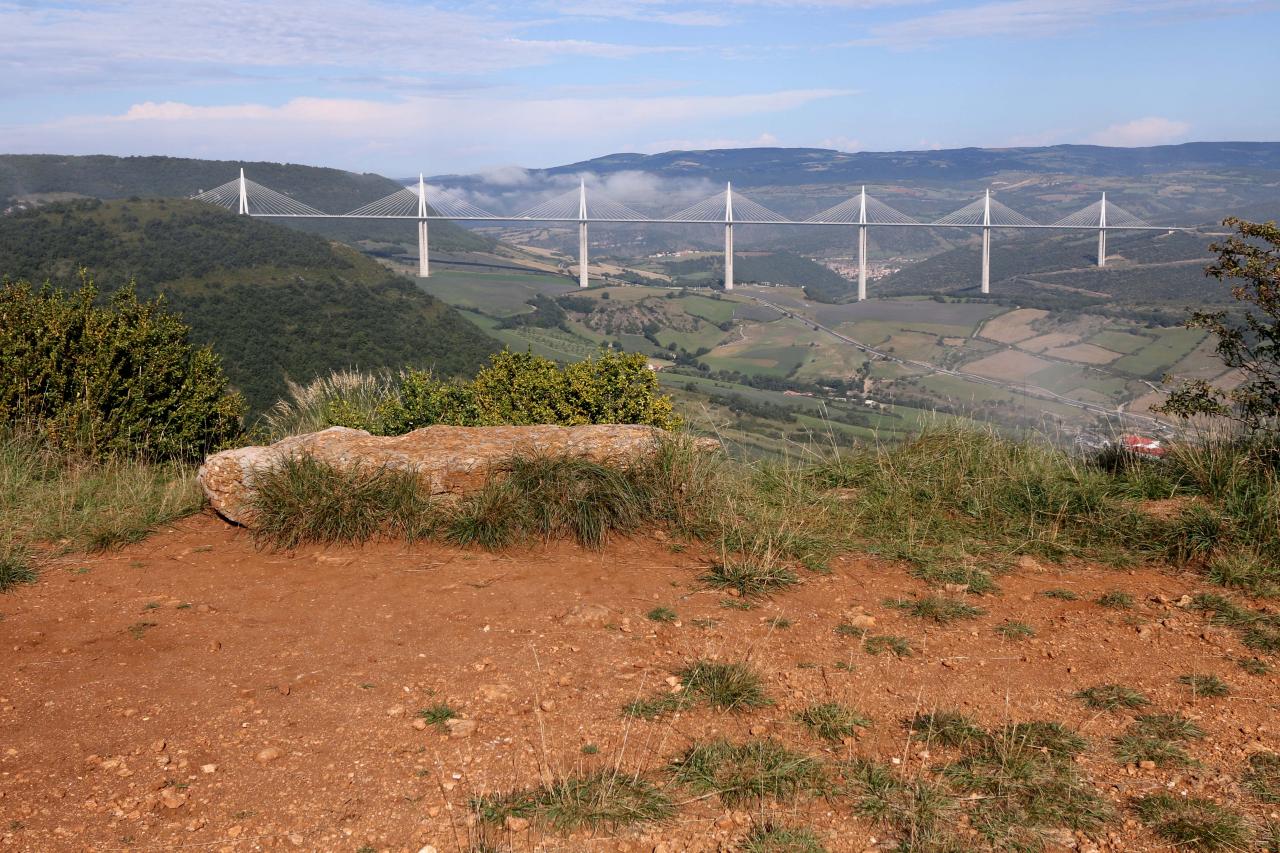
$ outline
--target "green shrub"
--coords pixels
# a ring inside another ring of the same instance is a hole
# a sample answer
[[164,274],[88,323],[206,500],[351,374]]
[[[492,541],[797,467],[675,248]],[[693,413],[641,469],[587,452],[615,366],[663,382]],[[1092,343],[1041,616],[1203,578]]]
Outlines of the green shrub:
[[362,429],[381,435],[396,435],[434,424],[465,426],[522,425],[644,424],[670,430],[681,425],[669,398],[658,393],[658,380],[642,354],[625,354],[607,350],[592,358],[562,366],[532,353],[495,353],[470,382],[444,381],[425,371],[407,370],[396,376],[338,373],[305,386],[290,386],[290,399],[277,404],[265,419],[275,437],[334,425]]
[[189,326],[165,310],[163,299],[141,303],[131,287],[117,292],[105,306],[98,304],[98,290],[87,278],[77,292],[68,295],[49,287],[36,290],[26,283],[0,283],[0,417],[0,423],[35,431],[55,447],[101,456],[113,454],[141,455],[151,458],[196,458],[229,442],[242,432],[243,399],[230,391],[218,357],[208,348],[195,348],[189,341]]

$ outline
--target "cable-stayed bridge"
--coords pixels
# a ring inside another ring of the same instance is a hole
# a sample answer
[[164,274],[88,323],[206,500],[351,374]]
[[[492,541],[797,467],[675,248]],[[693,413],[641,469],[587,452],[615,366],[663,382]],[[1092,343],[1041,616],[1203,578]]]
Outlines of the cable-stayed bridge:
[[706,224],[724,227],[724,288],[733,290],[734,227],[741,225],[803,226],[849,226],[858,228],[858,301],[867,299],[868,228],[878,227],[956,228],[982,231],[981,293],[990,293],[990,243],[992,230],[1046,229],[1098,231],[1097,265],[1105,267],[1107,233],[1114,230],[1189,231],[1186,227],[1152,225],[1107,200],[1105,191],[1098,201],[1052,223],[1040,224],[993,198],[990,190],[973,202],[934,221],[920,221],[867,194],[865,186],[858,195],[803,220],[792,220],[742,195],[727,184],[725,190],[673,214],[654,218],[594,191],[589,197],[584,179],[579,186],[516,214],[492,213],[440,188],[427,184],[421,174],[416,187],[406,187],[346,213],[326,213],[246,178],[241,168],[239,177],[193,197],[246,215],[273,218],[363,219],[412,220],[418,222],[419,276],[429,277],[429,221],[434,220],[517,223],[522,222],[577,224],[579,232],[579,283],[588,287],[588,227],[591,223],[666,224]]

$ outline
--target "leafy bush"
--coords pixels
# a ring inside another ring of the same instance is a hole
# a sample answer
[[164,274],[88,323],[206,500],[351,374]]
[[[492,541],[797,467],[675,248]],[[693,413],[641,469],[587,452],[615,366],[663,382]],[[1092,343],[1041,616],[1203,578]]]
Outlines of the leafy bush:
[[279,402],[267,417],[267,425],[275,437],[335,425],[363,429],[378,435],[396,435],[434,424],[473,426],[547,424],[570,425],[597,424],[644,424],[672,430],[681,424],[669,398],[659,394],[657,378],[643,355],[602,351],[599,356],[563,366],[534,354],[505,351],[493,355],[471,382],[445,381],[426,371],[406,370],[396,377],[365,376],[340,373],[304,386],[290,386],[290,400]]
[[102,456],[114,453],[139,454],[153,458],[195,458],[241,434],[243,405],[240,395],[230,392],[218,357],[208,348],[194,348],[189,341],[189,328],[180,318],[167,312],[162,300],[140,302],[131,287],[117,292],[105,306],[98,304],[98,290],[87,278],[78,291],[69,295],[49,287],[37,290],[23,282],[0,284],[0,421],[37,431],[54,446]]

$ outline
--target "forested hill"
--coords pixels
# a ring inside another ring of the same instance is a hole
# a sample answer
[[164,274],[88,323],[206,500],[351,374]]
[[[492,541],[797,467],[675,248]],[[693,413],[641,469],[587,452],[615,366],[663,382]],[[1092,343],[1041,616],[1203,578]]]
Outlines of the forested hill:
[[[248,178],[327,213],[343,213],[399,190],[402,184],[380,175],[292,164],[209,160],[156,156],[120,157],[112,156],[0,155],[0,210],[13,206],[62,200],[75,196],[103,199],[146,198],[186,198],[236,178],[242,166]],[[353,220],[287,220],[288,225],[354,243],[365,239],[381,242],[407,241],[414,234],[412,223]],[[493,248],[493,242],[446,221],[432,222],[432,248],[441,251],[481,251]]]
[[431,367],[444,374],[470,374],[497,344],[455,311],[356,250],[315,236],[186,200],[111,201],[86,200],[54,204],[0,218],[0,276],[65,286],[78,285],[80,268],[87,268],[103,291],[111,292],[134,280],[142,296],[162,295],[192,324],[194,337],[221,352],[229,376],[257,410],[268,406],[284,392],[286,377],[303,381],[336,368]]

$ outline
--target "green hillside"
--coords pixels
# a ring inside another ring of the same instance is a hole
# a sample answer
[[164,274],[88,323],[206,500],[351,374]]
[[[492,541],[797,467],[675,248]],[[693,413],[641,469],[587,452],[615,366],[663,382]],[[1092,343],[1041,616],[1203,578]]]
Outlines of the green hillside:
[[78,282],[78,269],[87,267],[105,293],[135,281],[144,297],[162,293],[192,326],[196,340],[210,344],[224,357],[227,373],[256,410],[271,404],[283,392],[286,377],[302,381],[335,368],[429,366],[444,374],[469,374],[497,344],[454,310],[353,249],[267,222],[235,215],[197,202],[179,200],[109,201],[88,200],[51,205],[0,218],[0,275],[65,286]]
[[[186,198],[236,178],[242,166],[248,178],[330,214],[349,211],[401,189],[400,183],[380,175],[292,164],[208,160],[154,156],[139,157],[39,155],[0,155],[0,209],[64,200],[70,195],[103,199],[148,198]],[[292,227],[351,243],[366,241],[409,245],[417,239],[412,221],[385,222],[361,220],[280,220]],[[494,242],[444,220],[431,223],[432,249],[444,251],[483,251],[493,248]]]

